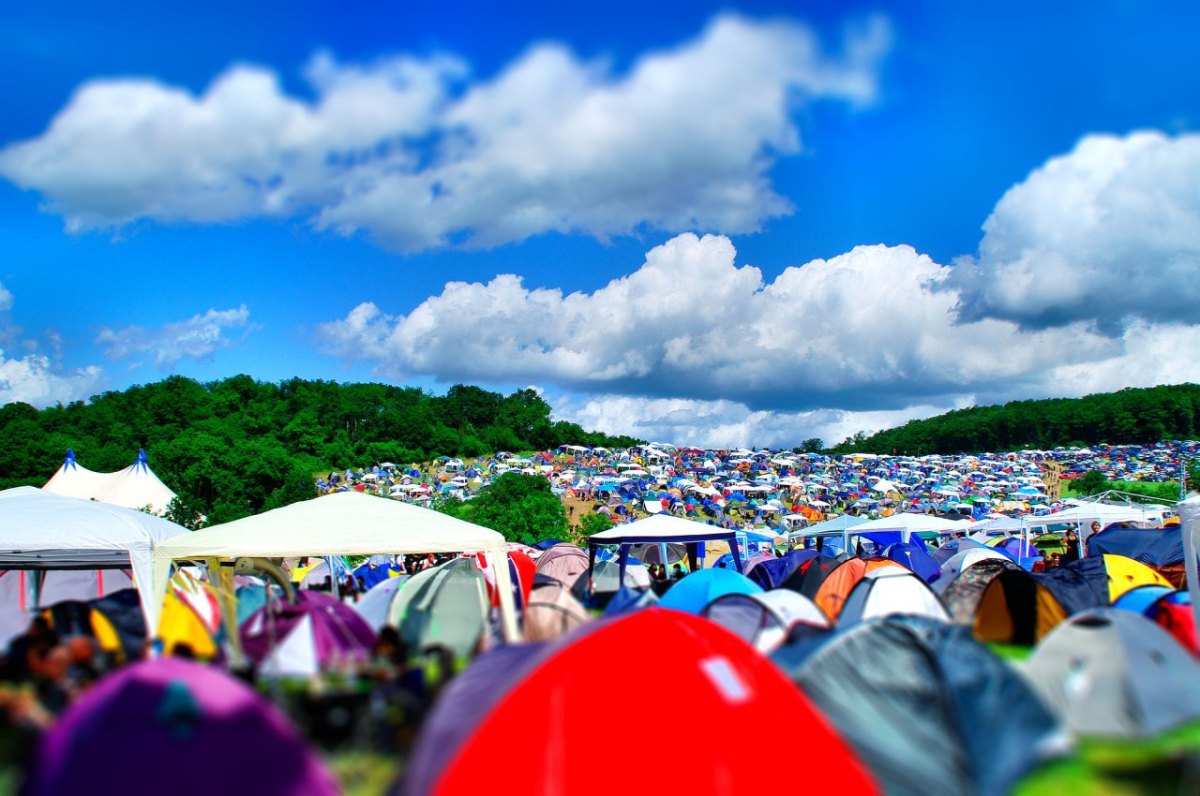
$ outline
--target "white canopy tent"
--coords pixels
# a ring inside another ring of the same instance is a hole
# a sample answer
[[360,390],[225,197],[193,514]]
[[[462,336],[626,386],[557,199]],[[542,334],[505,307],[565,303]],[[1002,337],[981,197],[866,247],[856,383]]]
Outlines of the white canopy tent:
[[281,558],[285,557],[433,553],[486,552],[493,563],[503,633],[507,641],[519,640],[505,541],[501,533],[438,512],[393,500],[350,491],[315,498],[235,521],[200,530],[155,547],[153,567],[153,593],[164,596],[173,563],[180,560],[207,560],[228,561],[244,557]]
[[844,532],[844,542],[848,548],[850,536],[878,532],[897,531],[901,533],[901,540],[905,542],[909,541],[913,533],[924,532],[932,532],[943,533],[967,530],[971,522],[945,518],[930,515],[907,512],[901,512],[890,516],[878,518],[852,527]]
[[156,628],[167,585],[156,591],[149,588],[152,582],[153,550],[165,541],[188,534],[183,527],[151,514],[105,503],[52,494],[29,486],[0,491],[0,570],[84,570],[131,569],[148,628]]
[[1120,522],[1134,522],[1149,527],[1161,527],[1166,506],[1150,504],[1132,504],[1118,505],[1082,500],[1079,504],[1055,513],[1043,515],[1027,515],[1021,518],[1023,536],[1027,541],[1033,528],[1047,528],[1052,525],[1077,525],[1079,530],[1078,534],[1081,554],[1086,556],[1086,544],[1091,534],[1090,527],[1092,522],[1098,522],[1102,528],[1110,524]]
[[662,512],[628,524],[622,524],[593,535],[589,539],[589,574],[594,565],[596,548],[603,545],[618,545],[621,552],[619,557],[622,577],[629,549],[636,544],[664,544],[672,542],[690,544],[712,540],[727,541],[735,558],[735,564],[739,572],[743,563],[737,547],[736,531],[681,518]]

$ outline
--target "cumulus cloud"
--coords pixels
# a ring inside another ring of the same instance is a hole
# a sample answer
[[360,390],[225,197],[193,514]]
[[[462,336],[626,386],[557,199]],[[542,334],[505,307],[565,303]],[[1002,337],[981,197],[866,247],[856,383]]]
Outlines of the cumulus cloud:
[[788,21],[761,22],[727,14],[714,19],[698,39],[669,50],[645,54],[623,73],[602,61],[586,61],[558,44],[539,44],[490,79],[471,79],[467,65],[455,57],[393,57],[368,65],[347,65],[320,55],[306,69],[314,100],[288,96],[273,72],[250,66],[231,67],[200,95],[150,80],[98,80],[82,86],[41,136],[0,150],[0,175],[42,195],[72,230],[117,226],[140,218],[207,223],[252,217],[305,215],[319,227],[350,233],[362,230],[397,250],[412,250],[451,245],[494,246],[548,231],[578,232],[602,238],[646,229],[718,229],[726,233],[756,231],[765,220],[790,212],[789,202],[773,190],[769,175],[773,162],[802,148],[794,112],[800,104],[825,98],[860,105],[875,97],[877,66],[889,44],[888,26],[881,18],[850,32],[838,53],[827,53],[811,29]]
[[827,409],[804,412],[751,411],[742,403],[727,400],[703,401],[688,399],[650,399],[640,396],[565,396],[552,402],[555,416],[577,423],[586,428],[598,428],[614,434],[625,434],[643,439],[714,448],[749,447],[791,447],[816,436],[830,446],[858,432],[884,429],[917,417],[928,417],[947,411],[955,406],[916,406],[894,411],[861,412]]
[[114,361],[149,354],[159,368],[170,368],[183,358],[202,359],[221,349],[230,347],[236,341],[226,336],[226,331],[232,329],[244,329],[249,332],[249,310],[243,305],[235,309],[222,310],[210,309],[205,313],[179,322],[169,323],[155,330],[131,325],[120,329],[102,328],[97,336],[95,343],[104,347],[106,356]]
[[1024,334],[1011,323],[989,319],[958,325],[955,295],[938,289],[952,271],[909,247],[865,246],[835,258],[786,269],[773,281],[765,284],[758,268],[736,265],[734,247],[727,237],[687,233],[650,250],[641,268],[589,294],[526,288],[518,276],[502,274],[486,284],[453,282],[405,316],[388,316],[371,302],[358,306],[343,319],[318,328],[326,352],[375,361],[393,375],[432,374],[441,379],[498,382],[547,381],[579,391],[740,402],[755,410],[899,408],[936,396],[992,390],[1028,381],[1031,373],[1057,361],[1066,342],[1082,358],[1105,353],[1112,342],[1076,328]]
[[1088,135],[1068,154],[1051,159],[1006,193],[987,220],[977,256],[962,261],[949,285],[962,296],[961,314],[966,321],[987,317],[1013,320],[1029,329],[1092,320],[1106,334],[1119,335],[1130,320],[1200,322],[1200,170],[1200,135],[1186,134],[1173,137],[1157,132],[1140,132],[1126,136]]
[[390,316],[369,302],[317,330],[325,352],[373,361],[391,375],[428,374],[444,381],[539,382],[603,398],[571,411],[583,419],[594,418],[614,430],[643,422],[670,439],[692,441],[691,433],[729,444],[820,436],[832,440],[850,425],[888,422],[963,405],[1200,379],[1200,364],[1191,353],[1200,341],[1200,326],[1138,322],[1114,338],[1083,319],[1062,327],[1030,331],[1009,320],[986,318],[964,322],[958,316],[959,293],[945,287],[955,271],[906,246],[863,246],[837,257],[787,269],[769,283],[754,266],[736,266],[733,246],[726,237],[683,234],[651,250],[641,268],[588,294],[526,288],[518,276],[502,275],[485,284],[453,282],[406,315]]
[[95,365],[72,370],[66,370],[54,364],[47,356],[39,354],[28,354],[19,358],[10,358],[0,349],[0,404],[23,402],[39,407],[85,399],[91,395],[102,382],[103,370]]

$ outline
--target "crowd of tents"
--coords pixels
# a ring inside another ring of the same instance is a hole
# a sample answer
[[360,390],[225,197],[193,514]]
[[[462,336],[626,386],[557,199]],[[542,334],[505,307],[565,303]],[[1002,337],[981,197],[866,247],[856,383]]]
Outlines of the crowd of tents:
[[[1187,535],[1200,521],[1200,497],[1167,509],[1087,502],[1017,519],[903,511],[903,500],[873,518],[813,518],[765,546],[748,545],[744,526],[662,509],[589,538],[586,548],[551,539],[529,548],[447,515],[349,489],[192,533],[152,515],[24,487],[0,493],[0,594],[10,615],[37,619],[59,637],[84,636],[106,654],[113,667],[47,726],[28,769],[27,790],[39,794],[80,793],[99,770],[121,772],[123,789],[206,793],[212,778],[180,771],[244,772],[244,790],[268,794],[334,794],[339,786],[304,737],[310,729],[281,694],[281,684],[301,683],[323,695],[357,694],[351,713],[377,728],[398,710],[420,719],[407,737],[373,735],[373,750],[405,759],[392,793],[657,791],[736,794],[779,786],[781,775],[845,793],[1002,794],[1067,760],[1091,739],[1137,744],[1200,723],[1200,655],[1187,570]],[[790,460],[808,495],[829,471],[858,472],[862,485],[893,477],[928,484],[930,476],[899,458],[880,465],[797,455]],[[986,494],[988,480],[1033,478],[1014,459],[975,457],[975,466],[926,463],[939,480]],[[1179,792],[1197,792],[1200,772],[1179,766]],[[674,467],[689,453],[676,452],[649,466]],[[71,574],[57,592],[46,591],[55,571]],[[432,657],[441,665],[436,689],[429,688]],[[383,679],[377,664],[403,650]],[[1077,552],[1062,532],[1080,530]],[[742,476],[758,477],[753,454]]]
[[850,515],[874,518],[907,511],[928,512],[975,520],[1055,512],[1066,505],[1046,482],[1046,465],[1054,463],[1064,484],[1093,471],[1110,481],[1159,484],[1180,479],[1187,459],[1200,454],[1200,442],[1166,442],[1151,446],[1104,446],[991,454],[916,457],[864,454],[837,456],[816,453],[763,450],[703,450],[656,443],[619,450],[568,445],[523,457],[504,452],[470,461],[445,456],[426,467],[385,462],[363,468],[332,472],[316,480],[317,493],[360,491],[424,505],[443,496],[470,500],[501,475],[514,472],[547,478],[556,493],[591,502],[594,509],[622,522],[661,512],[742,530],[752,547],[829,517]]

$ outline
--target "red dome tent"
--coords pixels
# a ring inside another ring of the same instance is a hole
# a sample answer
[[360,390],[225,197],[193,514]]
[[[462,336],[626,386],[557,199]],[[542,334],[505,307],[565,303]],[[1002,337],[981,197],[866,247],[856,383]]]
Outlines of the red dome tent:
[[[626,769],[621,750],[646,764],[646,776],[623,777],[620,792],[662,794],[664,781],[653,772],[669,770],[669,792],[690,794],[757,793],[779,789],[779,772],[742,748],[745,737],[782,737],[822,764],[806,773],[806,785],[817,791],[833,788],[842,796],[879,790],[853,752],[780,670],[735,635],[706,620],[679,612],[653,608],[594,624],[544,646],[524,645],[498,649],[481,657],[444,692],[421,735],[398,794],[478,794],[495,790],[497,773],[503,772],[505,792],[528,794],[612,792],[612,780],[599,773],[605,766]],[[662,720],[631,714],[622,701],[607,702],[602,693],[624,684],[642,694],[676,694]]]

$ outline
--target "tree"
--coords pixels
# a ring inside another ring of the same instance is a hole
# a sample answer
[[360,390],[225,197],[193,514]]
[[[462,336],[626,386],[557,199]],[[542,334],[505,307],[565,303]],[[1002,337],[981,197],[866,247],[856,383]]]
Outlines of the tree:
[[598,533],[609,529],[613,527],[613,522],[608,514],[597,512],[593,512],[583,516],[578,525],[578,532],[586,538]]
[[207,522],[206,518],[195,501],[185,496],[176,495],[168,504],[163,514],[164,518],[190,530],[197,530],[206,526]]
[[505,473],[495,480],[490,487],[468,503],[471,521],[498,531],[509,541],[530,545],[547,538],[561,538],[568,531],[568,520],[562,501],[552,492],[549,482],[545,478],[514,473]]
[[1094,495],[1105,491],[1111,488],[1109,482],[1100,471],[1092,470],[1075,480],[1072,486],[1073,490],[1076,494],[1087,495]]
[[823,440],[819,438],[811,438],[804,441],[801,445],[801,452],[812,453],[821,453],[825,448]]

